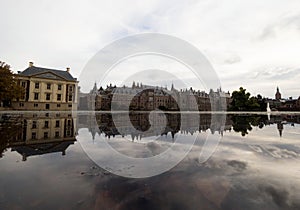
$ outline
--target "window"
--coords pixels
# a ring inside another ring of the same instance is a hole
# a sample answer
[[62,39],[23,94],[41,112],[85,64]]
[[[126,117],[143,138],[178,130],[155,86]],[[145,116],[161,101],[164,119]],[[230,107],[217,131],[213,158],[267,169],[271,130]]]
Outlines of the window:
[[47,89],[50,90],[51,88],[51,84],[49,83],[47,83]]
[[61,107],[61,104],[57,104],[57,107]]
[[50,93],[47,93],[46,96],[46,100],[50,100]]
[[32,139],[36,139],[36,133],[34,132],[32,132]]
[[32,129],[38,128],[37,127],[37,123],[38,122],[34,121],[32,123]]
[[71,120],[68,120],[67,123],[68,126],[71,126]]
[[49,127],[49,121],[45,121],[44,127],[47,128]]
[[58,120],[56,120],[56,124],[55,127],[59,127],[60,125],[60,121]]
[[62,85],[60,84],[58,84],[58,90],[61,90],[62,89]]
[[34,93],[34,100],[38,100],[39,96],[39,93]]
[[72,107],[72,104],[69,104],[68,107]]
[[39,82],[36,82],[35,84],[35,88],[38,89],[39,87]]
[[55,133],[55,137],[58,138],[59,136],[59,131],[56,131]]
[[72,101],[72,95],[69,95],[68,101]]
[[20,108],[21,107],[24,107],[24,103],[19,103]]
[[50,104],[46,104],[45,107],[46,109],[50,109]]
[[48,137],[48,132],[44,132],[44,138],[47,139]]
[[61,99],[61,94],[57,94],[57,101],[60,101]]
[[26,86],[26,82],[23,81],[21,84],[22,87],[25,87]]
[[66,136],[71,136],[71,131],[69,130],[66,131]]
[[69,86],[69,91],[72,91],[73,90],[72,86]]
[[34,103],[34,107],[38,107],[38,104],[36,103]]

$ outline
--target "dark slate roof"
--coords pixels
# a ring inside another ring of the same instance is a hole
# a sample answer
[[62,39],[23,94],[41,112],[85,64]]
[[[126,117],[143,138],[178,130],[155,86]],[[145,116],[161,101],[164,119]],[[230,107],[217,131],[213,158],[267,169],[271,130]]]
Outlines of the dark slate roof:
[[26,155],[26,157],[40,155],[52,153],[62,152],[66,150],[70,145],[74,144],[75,140],[70,140],[72,141],[68,141],[53,143],[37,144],[20,146],[12,147],[12,151],[15,151],[22,155]]
[[19,75],[26,76],[33,76],[38,74],[50,72],[58,76],[70,81],[76,81],[76,78],[75,78],[68,72],[64,70],[57,70],[45,68],[32,66],[33,67],[29,67],[22,72],[19,73]]

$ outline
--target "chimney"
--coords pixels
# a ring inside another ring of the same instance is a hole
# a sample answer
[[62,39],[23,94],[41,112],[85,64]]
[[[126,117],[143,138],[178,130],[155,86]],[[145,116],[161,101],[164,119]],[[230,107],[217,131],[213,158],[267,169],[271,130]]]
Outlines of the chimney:
[[33,67],[34,62],[33,64],[33,62],[29,62],[29,67]]
[[68,72],[70,72],[70,67],[67,67],[66,70]]

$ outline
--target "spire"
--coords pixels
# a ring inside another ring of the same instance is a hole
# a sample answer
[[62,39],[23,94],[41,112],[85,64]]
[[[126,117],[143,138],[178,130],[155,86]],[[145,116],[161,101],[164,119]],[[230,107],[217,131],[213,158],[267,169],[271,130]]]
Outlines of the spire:
[[172,81],[171,90],[174,90],[174,85]]
[[132,88],[135,88],[135,81],[133,81]]
[[279,88],[277,85],[277,90],[275,95],[275,99],[278,100],[282,99],[281,98],[281,93],[279,92]]
[[93,89],[92,88],[91,93],[96,93],[98,89],[97,86],[96,81],[95,81]]

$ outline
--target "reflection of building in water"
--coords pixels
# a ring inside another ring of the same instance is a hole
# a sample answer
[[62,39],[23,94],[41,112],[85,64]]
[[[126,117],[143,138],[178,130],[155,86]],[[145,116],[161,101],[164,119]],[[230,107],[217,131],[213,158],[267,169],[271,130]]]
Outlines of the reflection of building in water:
[[283,123],[282,122],[278,122],[277,124],[277,128],[279,132],[280,137],[282,137],[283,127]]
[[80,113],[77,114],[77,124],[76,126],[78,130],[82,128],[88,128],[88,129],[91,134],[94,140],[97,132],[100,135],[98,126],[97,125],[95,114],[91,112],[86,112],[82,114]]
[[97,110],[148,110],[146,111],[158,109],[174,111],[179,109],[182,111],[186,110],[191,111],[211,111],[209,110],[221,111],[226,110],[230,103],[231,99],[229,93],[225,93],[219,88],[215,93],[212,89],[209,94],[203,91],[195,90],[193,88],[182,90],[175,90],[173,83],[170,90],[162,87],[145,85],[133,82],[132,86],[130,87],[125,86],[121,87],[112,86],[111,84],[105,88],[101,87],[97,90],[96,83],[90,93],[80,93],[79,100],[79,109],[84,110],[94,110],[93,107]]
[[[114,137],[117,135],[123,136],[130,135],[133,141],[135,139],[140,139],[145,137],[156,136],[171,134],[172,138],[174,138],[175,134],[179,132],[186,134],[194,134],[195,132],[199,132],[206,131],[210,128],[211,134],[217,132],[221,134],[227,130],[231,130],[232,123],[230,119],[226,119],[220,115],[214,116],[207,114],[203,115],[193,114],[167,113],[156,113],[152,114],[146,113],[129,113],[129,122],[128,119],[128,113],[108,114],[110,113],[100,114],[100,113],[96,115],[97,123],[99,127],[100,133],[103,133],[107,138]],[[216,121],[212,124],[212,119]]]
[[96,117],[100,132],[105,134],[104,135],[109,138],[118,135],[124,136],[129,135],[131,136],[132,140],[136,139],[140,139],[146,137],[165,135],[170,132],[173,137],[179,131],[179,127],[178,120],[180,123],[180,115],[178,114],[173,115],[169,114],[158,113],[150,115],[149,114],[141,113],[129,114],[129,121],[127,120],[128,116],[127,112],[122,114],[114,114],[113,116],[110,114],[97,114]]
[[22,125],[18,134],[14,140],[7,143],[7,148],[11,146],[12,151],[16,151],[22,155],[24,162],[28,156],[39,155],[56,152],[62,152],[62,155],[65,155],[65,152],[69,145],[74,143],[75,139],[76,129],[76,118],[71,117],[71,114],[65,113],[49,113],[41,112],[43,113],[32,114],[26,113],[19,117],[19,121]]

